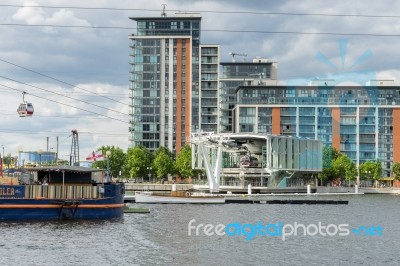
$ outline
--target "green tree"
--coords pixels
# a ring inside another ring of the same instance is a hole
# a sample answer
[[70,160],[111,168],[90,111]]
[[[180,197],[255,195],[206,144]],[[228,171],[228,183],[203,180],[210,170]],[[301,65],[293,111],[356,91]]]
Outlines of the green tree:
[[155,173],[157,178],[162,179],[160,178],[164,178],[169,174],[173,174],[175,171],[175,165],[172,152],[169,151],[169,149],[161,146],[154,152],[155,158],[153,162],[153,169]]
[[323,168],[331,168],[332,166],[333,161],[337,159],[340,155],[340,152],[335,148],[331,146],[325,146],[323,149]]
[[337,159],[340,155],[339,151],[335,148],[331,146],[325,146],[323,149],[323,162],[322,171],[318,176],[319,179],[324,182],[328,182],[333,180],[337,178],[337,173],[336,171],[333,167],[333,161]]
[[400,162],[395,162],[392,167],[392,171],[395,179],[399,180],[400,178]]
[[362,163],[359,168],[360,168],[360,178],[364,180],[378,180],[381,178],[382,174],[382,166],[380,162],[378,161],[367,161],[363,163]]
[[[113,177],[117,177],[119,176],[119,172],[122,171],[126,159],[126,155],[122,149],[118,147],[110,146],[103,146],[99,148],[98,147],[97,151],[102,151],[103,156],[104,160],[94,162],[92,166],[94,168],[107,169],[107,160],[109,160],[109,164],[111,176]],[[106,158],[106,152],[108,151],[112,152],[110,158]]]
[[69,165],[69,160],[67,160],[59,159],[57,162],[58,165]]
[[4,156],[3,160],[3,164],[6,165],[7,165],[8,170],[10,168],[10,164],[12,164],[13,158],[11,155],[11,153],[9,153],[5,156]]
[[203,169],[193,169],[192,172],[192,177],[200,178],[201,180],[201,177],[206,176],[205,170]]
[[171,159],[174,159],[175,156],[173,152],[168,149],[167,147],[161,146],[156,150],[154,152],[154,158],[156,158],[159,154],[160,153],[164,153],[168,155]]
[[325,183],[334,180],[336,177],[337,179],[337,174],[334,168],[330,167],[328,168],[323,168],[321,173],[318,174],[318,178]]
[[192,164],[191,159],[191,148],[189,145],[185,145],[180,151],[177,157],[176,162],[176,168],[177,172],[180,176],[184,178],[193,176]]
[[346,155],[344,154],[340,154],[334,161],[333,159],[332,165],[336,174],[336,176],[342,180],[351,181],[356,179],[357,175],[357,171],[355,163]]
[[148,149],[142,146],[137,146],[133,148],[129,148],[127,151],[126,160],[124,167],[124,171],[128,173],[131,178],[138,177],[146,177],[148,173],[148,168],[152,167],[153,155]]

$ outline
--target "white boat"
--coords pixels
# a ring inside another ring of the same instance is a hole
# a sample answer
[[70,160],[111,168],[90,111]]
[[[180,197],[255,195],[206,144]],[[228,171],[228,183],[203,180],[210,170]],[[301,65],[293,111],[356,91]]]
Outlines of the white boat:
[[219,195],[207,194],[192,194],[189,192],[185,192],[179,193],[179,192],[168,194],[156,194],[152,192],[144,192],[135,192],[135,203],[162,203],[185,204],[221,204],[225,203],[225,197]]

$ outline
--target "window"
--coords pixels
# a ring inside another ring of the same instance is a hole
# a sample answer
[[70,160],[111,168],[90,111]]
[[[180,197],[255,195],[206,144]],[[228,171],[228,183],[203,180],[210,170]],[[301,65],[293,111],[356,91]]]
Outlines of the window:
[[171,22],[171,29],[177,29],[177,23],[178,22],[175,21]]

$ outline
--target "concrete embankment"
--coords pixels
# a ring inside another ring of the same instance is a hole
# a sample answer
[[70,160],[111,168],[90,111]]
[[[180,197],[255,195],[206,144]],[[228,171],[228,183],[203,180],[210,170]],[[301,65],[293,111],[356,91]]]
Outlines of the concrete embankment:
[[[141,191],[167,192],[172,191],[172,184],[162,184],[140,183],[125,183],[125,187],[127,194],[131,194],[128,192]],[[307,193],[307,187],[295,187],[279,188],[257,187],[252,187],[252,191],[254,194],[285,193]],[[232,186],[220,186],[220,193],[224,194],[229,191],[235,194],[247,194],[248,190],[248,187]],[[204,185],[182,184],[176,184],[176,191],[185,191],[195,189],[193,190],[207,191],[209,190],[208,186]],[[314,194],[317,189],[313,188],[311,190]]]
[[[134,191],[140,191],[169,192],[172,190],[172,184],[161,184],[139,183],[125,183],[126,195],[126,201],[134,200]],[[295,195],[307,195],[307,188],[305,187],[272,188],[261,187],[263,188],[252,187],[252,193],[254,196],[259,195],[284,195],[289,196],[290,194]],[[321,195],[348,194],[348,195],[356,193],[354,187],[342,187],[321,186],[311,189],[311,195]],[[358,194],[400,194],[400,188],[359,188]],[[247,194],[248,192],[247,188],[237,187],[227,187],[221,186],[220,191],[221,195],[227,193],[229,198],[229,194]],[[198,190],[207,191],[206,186],[201,186],[189,184],[176,184],[176,191]]]
[[[359,193],[368,194],[400,194],[400,188],[391,188],[389,187],[383,188],[363,187],[359,187]],[[354,193],[356,188],[352,187],[340,187],[324,186],[320,186],[316,189],[318,193]]]
[[[125,183],[125,189],[127,192],[142,191],[150,191],[163,192],[168,191],[168,192],[172,190],[172,184],[156,184],[136,183]],[[176,184],[176,190],[179,191],[186,191],[194,188],[192,184]]]

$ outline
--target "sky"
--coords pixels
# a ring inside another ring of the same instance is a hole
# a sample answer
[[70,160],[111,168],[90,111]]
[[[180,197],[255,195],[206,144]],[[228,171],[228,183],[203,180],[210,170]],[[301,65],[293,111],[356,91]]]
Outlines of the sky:
[[[166,4],[166,16],[173,16],[177,12],[198,12],[202,17],[201,44],[220,44],[221,61],[231,61],[230,52],[248,54],[235,60],[251,60],[256,57],[266,58],[278,64],[278,79],[281,84],[305,84],[312,79],[334,78],[340,76],[350,82],[359,82],[352,79],[354,73],[367,71],[372,78],[393,80],[399,85],[400,71],[397,57],[400,44],[400,2],[388,0],[369,2],[363,0],[345,1],[318,0],[290,1],[257,0],[253,1],[226,0],[202,1],[164,0],[160,1],[126,0],[113,1],[109,0],[83,1],[70,0],[34,1],[1,0],[0,8],[0,144],[6,154],[15,156],[18,150],[29,151],[55,151],[57,135],[59,140],[59,158],[68,160],[71,148],[71,129],[79,132],[80,159],[84,160],[86,155],[104,145],[113,145],[126,151],[130,144],[129,137],[129,35],[136,32],[135,23],[128,17],[159,16],[162,10],[162,4]],[[21,101],[23,90],[27,93],[24,99],[35,106],[35,116],[20,118],[16,111]]]

